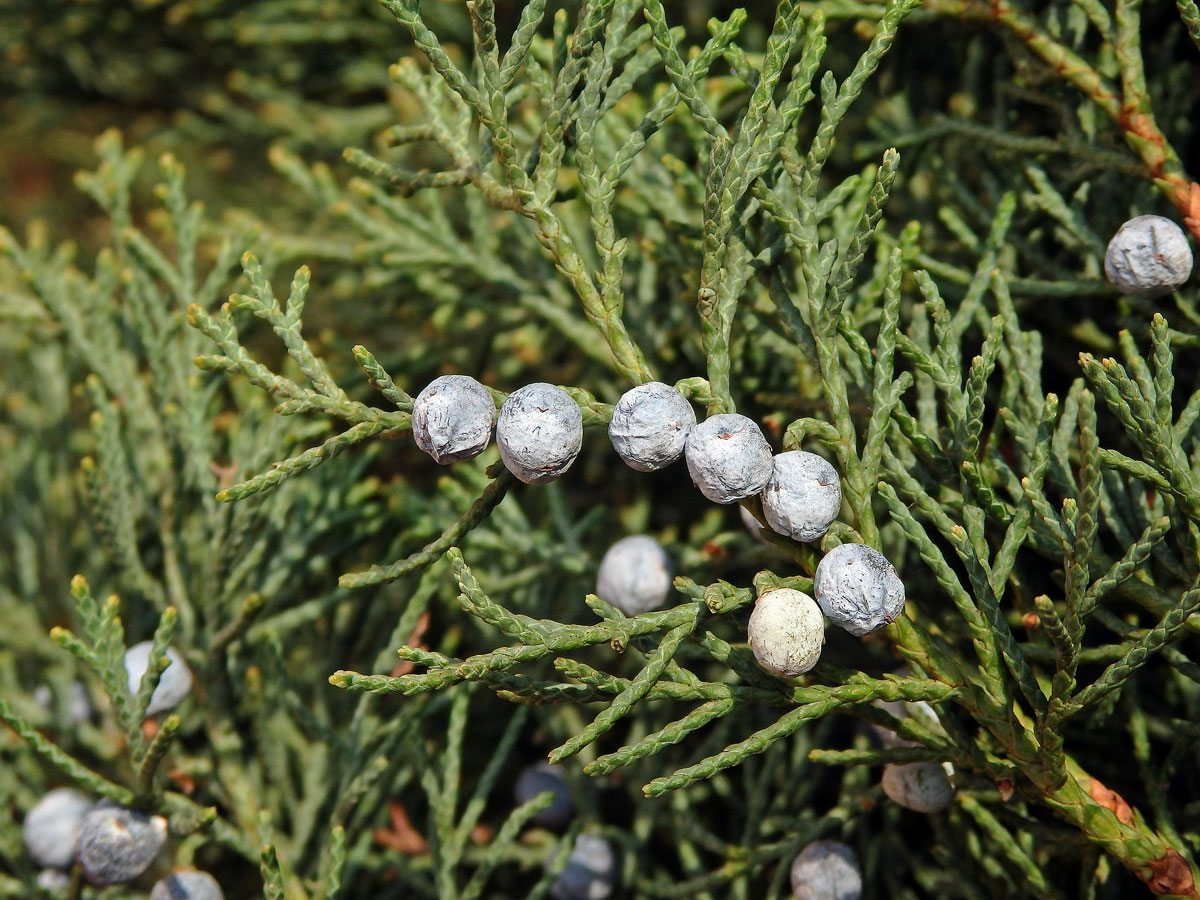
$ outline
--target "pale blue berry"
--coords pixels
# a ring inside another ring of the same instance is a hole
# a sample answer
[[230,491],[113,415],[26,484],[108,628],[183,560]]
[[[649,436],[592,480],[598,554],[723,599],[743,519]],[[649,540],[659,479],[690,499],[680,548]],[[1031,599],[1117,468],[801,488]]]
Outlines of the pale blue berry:
[[167,820],[161,816],[151,816],[108,801],[101,801],[88,812],[80,826],[75,852],[76,859],[88,880],[94,884],[103,885],[126,883],[138,877],[148,868],[163,846],[167,835]]
[[502,405],[497,422],[496,437],[501,458],[508,470],[520,480],[528,484],[539,484],[558,478],[569,469],[581,449],[583,436],[582,415],[578,406],[562,388],[546,383],[532,383],[512,392]]
[[794,860],[791,869],[791,883],[794,900],[858,900],[862,893],[862,876],[857,857],[853,849],[845,843],[829,840],[820,840],[809,843]]
[[826,554],[817,567],[813,584],[814,595],[823,612],[833,622],[856,636],[863,636],[894,621],[904,609],[905,597],[904,587],[894,567],[880,552],[864,544],[850,543],[840,545]]
[[496,409],[492,398],[486,387],[473,378],[463,375],[444,375],[435,379],[420,392],[413,404],[411,422],[414,439],[418,446],[440,464],[470,459],[480,454],[489,445],[496,418]]
[[690,476],[705,497],[714,502],[728,504],[761,492],[769,480],[772,469],[772,451],[759,427],[751,420],[739,414],[716,414],[692,429],[686,441],[685,454]]
[[[148,717],[173,708],[183,701],[191,690],[192,674],[179,653],[172,648],[167,648],[166,654],[170,662],[160,675],[146,711]],[[125,659],[129,691],[136,696],[143,676],[148,669],[153,646],[152,641],[143,641],[126,650]]]
[[151,890],[149,900],[224,900],[224,895],[216,879],[210,873],[189,869],[181,869],[158,881]]
[[599,567],[596,592],[599,597],[629,615],[635,615],[661,607],[672,589],[671,564],[664,550],[656,540],[646,535],[634,535],[619,540],[608,549]]
[[673,463],[683,455],[687,438],[696,423],[695,413],[691,405],[674,387],[660,382],[650,382],[636,387],[625,393],[615,405],[609,427],[609,436],[614,448],[623,461],[631,468],[645,472],[658,470]]
[[68,788],[58,788],[46,793],[26,815],[23,824],[23,836],[26,848],[31,858],[41,867],[64,869],[69,867],[74,857],[75,842],[84,817],[95,803],[79,791]]

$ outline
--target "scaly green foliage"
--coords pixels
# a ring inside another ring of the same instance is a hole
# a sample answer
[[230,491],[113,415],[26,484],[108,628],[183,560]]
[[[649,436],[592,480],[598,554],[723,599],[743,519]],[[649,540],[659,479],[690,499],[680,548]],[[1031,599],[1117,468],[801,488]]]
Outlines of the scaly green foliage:
[[[1196,897],[1200,592],[1200,383],[1189,376],[1199,320],[1194,287],[1161,302],[1118,298],[1099,275],[1106,234],[1165,197],[1193,233],[1200,231],[1200,192],[1173,148],[1193,145],[1199,12],[1074,0],[1034,14],[1003,3],[786,1],[696,22],[660,0],[592,0],[568,9],[385,0],[377,11],[287,3],[144,5],[177,32],[132,70],[125,37],[155,29],[97,6],[37,32],[38,10],[6,18],[0,40],[18,62],[77,46],[65,71],[39,65],[1,79],[23,89],[15,109],[84,82],[105,97],[179,113],[156,169],[110,129],[95,142],[99,165],[76,179],[109,226],[77,234],[93,261],[33,223],[22,238],[0,230],[0,358],[5,400],[0,426],[1,744],[0,896],[43,896],[15,825],[46,788],[65,784],[169,817],[172,840],[146,881],[104,895],[133,897],[173,864],[211,869],[231,897],[547,897],[579,832],[600,832],[619,849],[623,897],[786,897],[789,862],[810,839],[835,835],[856,844],[872,896]],[[668,381],[710,414],[738,410],[761,422],[776,448],[820,451],[843,475],[843,516],[818,545],[752,540],[731,511],[705,503],[679,466],[648,476],[623,469],[603,433],[622,391],[651,379]],[[444,371],[475,374],[496,398],[532,380],[565,384],[589,429],[579,461],[561,481],[521,486],[489,452],[438,470],[408,440],[413,394]],[[807,590],[822,553],[851,540],[883,550],[908,587],[906,614],[865,641],[834,633],[811,674],[785,682],[759,668],[744,639],[756,594],[782,585]],[[639,530],[659,537],[677,563],[675,604],[630,618],[593,594],[596,562],[616,538]],[[883,764],[935,761],[954,770],[955,802],[925,819],[888,803],[877,784]],[[578,813],[562,834],[531,824],[551,798],[511,799],[518,769],[546,755],[564,770]],[[161,722],[144,718],[171,645],[196,673],[194,695]],[[150,670],[134,692],[122,656],[137,640],[153,640]],[[211,49],[192,81],[156,93],[153,73],[181,73]],[[239,154],[228,186],[203,147]],[[73,719],[68,701],[78,681],[95,709]],[[874,743],[860,721],[904,739]]]

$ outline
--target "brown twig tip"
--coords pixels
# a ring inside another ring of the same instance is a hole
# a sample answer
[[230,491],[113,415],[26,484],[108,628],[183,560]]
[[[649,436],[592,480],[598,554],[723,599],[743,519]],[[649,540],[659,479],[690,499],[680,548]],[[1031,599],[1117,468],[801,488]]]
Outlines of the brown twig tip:
[[1169,849],[1158,859],[1148,863],[1150,873],[1138,873],[1154,893],[1191,898],[1200,898],[1197,892],[1193,874],[1190,866],[1181,854],[1173,849]]

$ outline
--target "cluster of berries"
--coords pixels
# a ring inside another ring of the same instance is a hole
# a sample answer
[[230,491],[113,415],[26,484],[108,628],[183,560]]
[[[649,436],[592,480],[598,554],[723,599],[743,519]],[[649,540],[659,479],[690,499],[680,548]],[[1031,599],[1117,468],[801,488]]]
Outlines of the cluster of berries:
[[[95,802],[75,789],[61,788],[48,792],[26,815],[23,825],[24,842],[30,858],[43,869],[38,884],[49,889],[63,888],[68,880],[64,871],[76,862],[90,883],[97,885],[123,884],[134,880],[149,868],[164,844],[167,836],[167,820],[161,816],[146,814],[106,800]],[[223,900],[223,894],[216,880],[208,873],[183,868],[158,881],[151,890],[150,900]]]
[[[65,871],[76,863],[89,882],[98,885],[124,884],[135,879],[148,869],[166,841],[167,823],[163,816],[151,815],[105,800],[96,802],[74,789],[62,788],[49,791],[27,814],[22,827],[26,849],[35,863],[43,868],[38,883],[49,889],[63,888],[68,880]],[[170,662],[161,673],[146,710],[148,717],[173,709],[190,693],[193,675],[175,649],[166,650]],[[222,892],[213,877],[204,872],[181,870],[156,883],[150,900],[221,900]],[[149,664],[154,645],[147,640],[128,649],[124,658],[129,692],[135,696]],[[85,719],[91,709],[82,710]]]
[[[625,463],[637,471],[656,471],[684,457],[693,482],[708,499],[725,505],[759,495],[767,525],[779,534],[807,543],[821,538],[839,514],[842,500],[839,474],[824,458],[802,450],[774,454],[756,422],[739,414],[716,414],[698,425],[692,405],[673,387],[652,381],[627,391],[614,407],[608,433],[614,449]],[[412,420],[415,442],[439,462],[472,458],[488,446],[494,425],[502,462],[521,481],[533,484],[555,479],[571,466],[582,444],[582,415],[565,390],[543,382],[524,386],[508,396],[497,417],[490,392],[469,376],[447,375],[434,380],[415,398]],[[804,673],[815,665],[825,638],[822,614],[858,637],[892,622],[902,610],[906,592],[895,570],[881,553],[864,544],[842,544],[823,557],[814,580],[815,599],[792,589],[773,590],[760,597],[749,624],[749,642],[762,667],[787,678]],[[601,565],[597,589],[599,596],[632,616],[657,607],[664,601],[671,585],[670,565],[661,547],[649,537],[635,535],[612,546]]]
[[[613,893],[618,883],[618,858],[612,844],[602,836],[588,832],[578,834],[565,866],[550,888],[550,896],[555,900],[607,900]],[[563,831],[575,814],[568,785],[559,767],[548,763],[538,763],[524,768],[515,783],[514,798],[518,804],[526,803],[543,793],[553,794],[551,804],[531,818],[533,823],[554,831]]]

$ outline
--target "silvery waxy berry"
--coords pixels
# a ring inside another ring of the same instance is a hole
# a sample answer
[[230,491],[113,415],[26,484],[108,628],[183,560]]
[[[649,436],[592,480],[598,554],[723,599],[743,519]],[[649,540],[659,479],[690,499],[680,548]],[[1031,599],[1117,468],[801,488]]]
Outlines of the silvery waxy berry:
[[216,879],[210,873],[189,869],[177,871],[157,882],[151,890],[149,900],[224,900],[224,895]]
[[93,801],[80,792],[69,788],[49,790],[25,816],[23,824],[23,837],[26,848],[31,858],[40,866],[56,869],[69,869],[74,857],[74,847],[81,823],[88,812],[94,805]]
[[771,449],[758,426],[747,417],[737,414],[716,414],[693,428],[686,441],[685,455],[690,476],[705,497],[714,502],[728,504],[761,492],[770,478],[773,463]]
[[783,677],[794,677],[810,670],[818,661],[824,641],[824,622],[819,607],[808,594],[789,588],[780,588],[765,593],[759,597],[751,614],[747,629],[748,641],[757,661],[764,669]]
[[514,788],[514,799],[519,804],[525,803],[542,793],[548,791],[553,792],[554,798],[549,806],[531,818],[532,822],[547,828],[557,829],[565,827],[570,820],[574,812],[568,785],[561,772],[561,767],[545,762],[525,766],[519,775]]
[[690,403],[672,386],[658,382],[650,382],[636,387],[625,393],[614,407],[609,428],[610,441],[618,454],[628,466],[638,471],[646,472],[659,470],[674,462],[683,455],[687,438],[696,423],[695,413]]
[[867,545],[851,543],[840,545],[827,553],[818,565],[814,578],[814,595],[823,612],[829,619],[855,636],[863,636],[894,621],[903,610],[905,599],[904,587],[895,569],[882,554]]
[[612,895],[617,881],[617,857],[610,843],[600,836],[585,833],[578,835],[565,867],[551,887],[550,894],[555,900],[605,900]]
[[569,469],[579,452],[582,444],[582,415],[578,406],[564,390],[548,383],[532,383],[512,392],[502,405],[497,422],[496,438],[502,460],[510,472],[525,484],[539,484],[558,478]]
[[1110,282],[1124,293],[1143,298],[1152,298],[1164,295],[1183,285],[1191,275],[1193,259],[1187,239],[1179,226],[1169,219],[1154,215],[1142,215],[1129,220],[1120,227],[1108,244],[1105,256],[1105,275]]
[[808,844],[794,860],[791,869],[791,883],[793,895],[796,900],[858,900],[862,892],[862,877],[857,857],[853,849],[845,843],[829,840],[818,840]]
[[106,801],[101,801],[92,808],[84,818],[79,830],[75,851],[76,859],[88,880],[94,884],[103,885],[126,883],[138,877],[148,868],[164,844],[167,833],[167,820],[161,816],[152,816]]
[[764,514],[768,523],[774,531],[799,541],[810,542],[821,538],[838,515],[841,507],[841,489],[838,474],[830,463],[818,455],[802,451],[790,451],[775,455],[771,475],[761,496]]
[[495,405],[487,388],[473,378],[463,375],[444,375],[435,379],[419,393],[413,404],[411,421],[413,435],[418,447],[440,464],[471,459],[480,454],[489,444],[496,419]]
[[954,790],[942,765],[930,762],[918,762],[907,764],[889,764],[884,767],[881,783],[884,793],[894,802],[906,808],[923,813],[935,813],[945,808],[953,800]]
[[[179,653],[172,648],[167,648],[166,654],[171,661],[160,675],[146,711],[148,717],[173,708],[183,701],[191,690],[192,674]],[[142,677],[148,669],[153,646],[151,640],[136,644],[127,650],[124,660],[128,678],[129,692],[136,697]]]
[[634,535],[619,540],[608,549],[599,567],[596,592],[599,597],[630,616],[660,608],[672,589],[672,574],[670,562],[664,550],[656,540],[646,535]]

